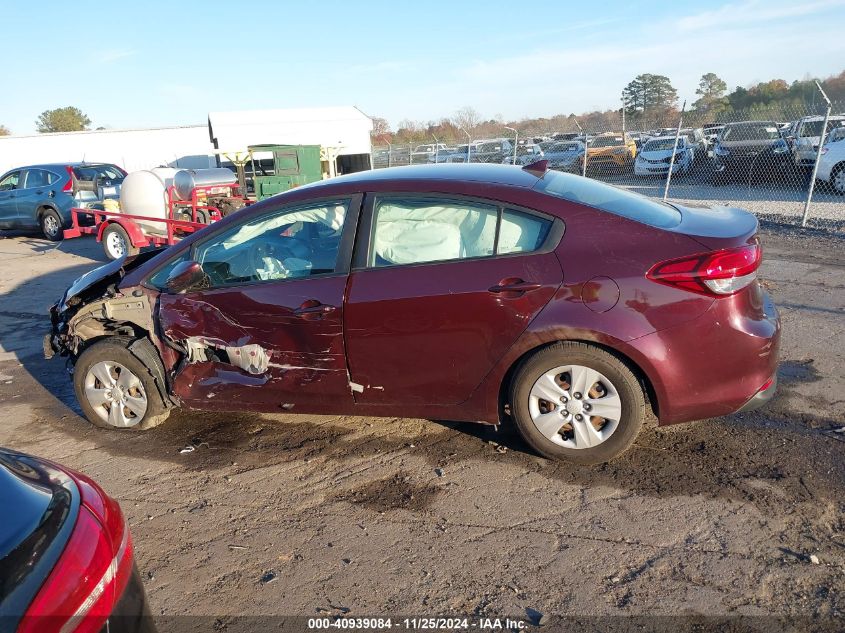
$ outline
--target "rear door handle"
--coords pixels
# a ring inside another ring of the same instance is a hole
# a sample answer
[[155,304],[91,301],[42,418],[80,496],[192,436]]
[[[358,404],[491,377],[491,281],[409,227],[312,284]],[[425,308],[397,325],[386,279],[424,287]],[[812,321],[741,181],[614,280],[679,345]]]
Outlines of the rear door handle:
[[336,309],[334,306],[323,304],[316,300],[309,300],[304,302],[301,306],[294,311],[294,315],[305,320],[317,320],[328,314],[333,313]]
[[500,283],[489,288],[489,292],[498,294],[503,293],[524,293],[539,289],[543,286],[538,283],[527,282],[521,279],[504,279]]

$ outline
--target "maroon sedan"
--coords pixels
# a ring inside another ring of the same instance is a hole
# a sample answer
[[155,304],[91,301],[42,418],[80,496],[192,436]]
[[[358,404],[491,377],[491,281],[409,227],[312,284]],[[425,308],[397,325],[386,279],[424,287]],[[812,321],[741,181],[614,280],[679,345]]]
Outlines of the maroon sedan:
[[776,309],[755,278],[762,257],[755,216],[734,208],[691,208],[662,203],[587,178],[549,171],[543,162],[523,168],[492,165],[435,165],[366,172],[301,187],[238,212],[164,251],[102,266],[79,279],[52,310],[53,330],[45,342],[45,352],[71,356],[76,394],[89,421],[101,427],[147,429],[163,421],[173,407],[219,410],[424,417],[496,424],[512,418],[527,442],[542,455],[583,463],[606,461],[631,447],[649,407],[663,425],[711,417],[760,406],[774,394],[780,326]]

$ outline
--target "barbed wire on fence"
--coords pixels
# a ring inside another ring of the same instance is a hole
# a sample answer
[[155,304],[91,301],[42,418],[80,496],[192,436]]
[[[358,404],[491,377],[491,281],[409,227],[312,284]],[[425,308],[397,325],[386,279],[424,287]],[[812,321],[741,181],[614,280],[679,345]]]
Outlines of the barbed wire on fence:
[[556,130],[510,127],[500,137],[488,138],[453,138],[413,144],[374,144],[371,163],[375,169],[407,165],[431,165],[447,163],[495,163],[525,165],[544,158],[551,169],[581,174],[654,197],[685,204],[741,206],[766,219],[845,231],[845,102],[832,102],[826,124],[826,107],[798,104],[709,114],[694,112],[646,118],[619,113],[618,120],[582,127],[577,120],[572,121],[574,129]]

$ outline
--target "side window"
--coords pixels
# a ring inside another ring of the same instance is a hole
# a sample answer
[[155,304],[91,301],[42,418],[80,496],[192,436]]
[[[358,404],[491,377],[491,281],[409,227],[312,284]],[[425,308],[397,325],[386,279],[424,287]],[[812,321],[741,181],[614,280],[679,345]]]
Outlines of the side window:
[[511,210],[505,210],[502,215],[501,225],[499,231],[497,254],[503,254],[525,252],[529,252],[539,249],[545,241],[551,227],[552,222],[543,218]]
[[0,191],[4,191],[16,189],[18,187],[21,171],[16,171],[9,174],[4,178],[0,182]]
[[107,165],[102,165],[97,170],[97,175],[100,179],[109,180],[121,180],[125,177],[120,173],[114,167]]
[[46,187],[49,183],[48,173],[43,170],[37,169],[27,170],[25,181],[24,188],[29,189],[40,187]]
[[196,247],[194,258],[209,276],[212,287],[243,283],[299,278],[331,273],[336,269],[342,231],[349,202],[332,202],[280,211],[252,219],[210,239]]
[[442,199],[380,198],[375,201],[373,213],[373,224],[368,265],[377,267],[490,256],[494,253],[498,210],[496,206],[464,201],[451,201]]

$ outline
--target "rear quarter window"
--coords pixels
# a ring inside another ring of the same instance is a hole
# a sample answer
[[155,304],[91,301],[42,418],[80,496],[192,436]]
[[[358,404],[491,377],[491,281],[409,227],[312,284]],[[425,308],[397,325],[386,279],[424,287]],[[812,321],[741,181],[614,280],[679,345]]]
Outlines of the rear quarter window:
[[657,228],[671,228],[679,225],[682,218],[681,213],[674,206],[652,200],[644,196],[591,179],[564,173],[548,171],[533,188],[550,196],[589,206]]

